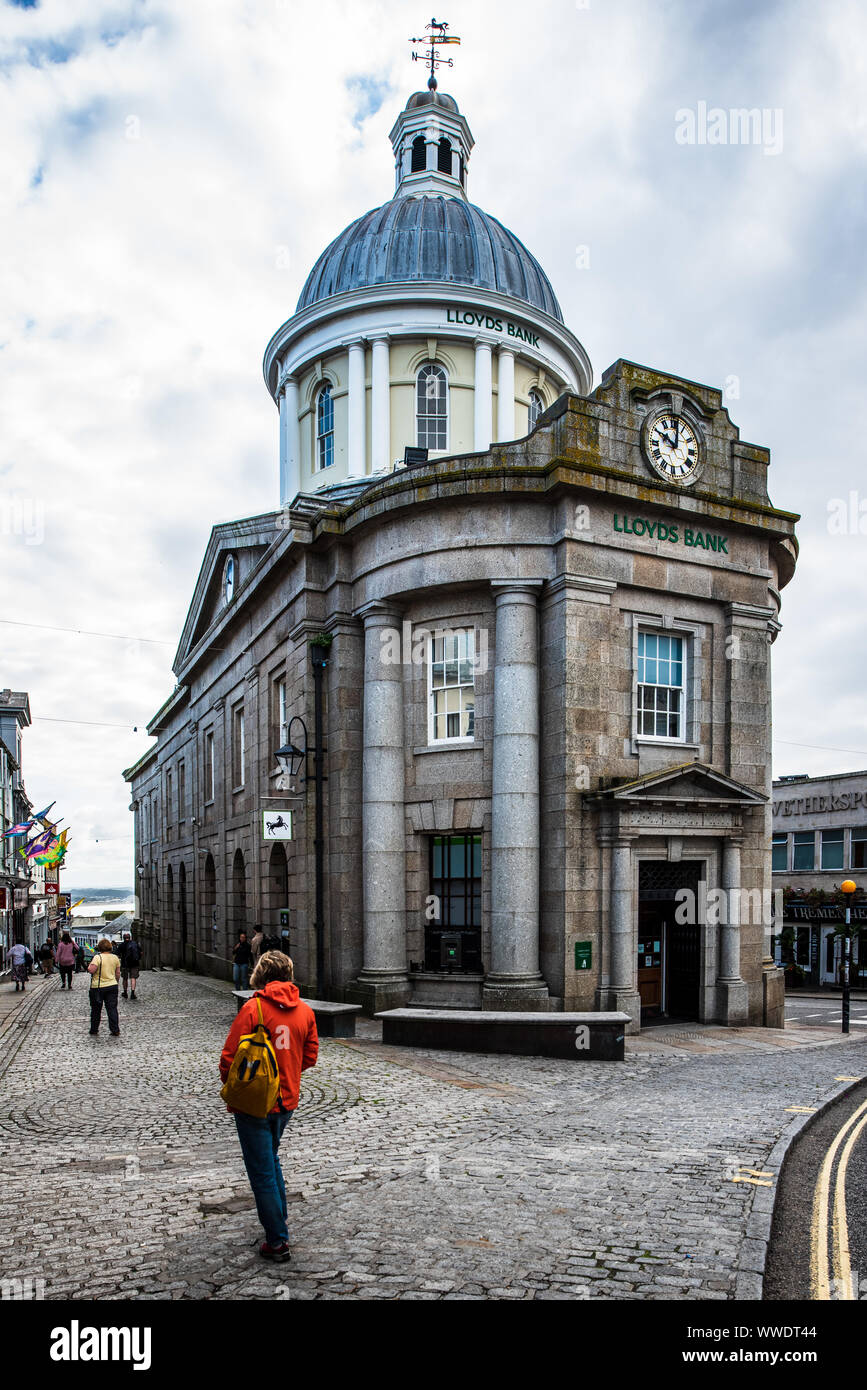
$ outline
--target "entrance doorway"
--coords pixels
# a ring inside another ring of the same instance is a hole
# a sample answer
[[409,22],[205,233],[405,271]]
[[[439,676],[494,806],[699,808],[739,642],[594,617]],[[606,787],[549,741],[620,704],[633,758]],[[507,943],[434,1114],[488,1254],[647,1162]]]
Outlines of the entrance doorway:
[[641,999],[643,1024],[675,1018],[696,1022],[699,1017],[701,961],[701,926],[697,923],[679,923],[674,916],[679,906],[674,894],[685,887],[695,895],[693,901],[697,902],[698,886],[702,865],[693,861],[676,863],[645,861],[639,865],[639,904],[637,986]]
[[821,927],[821,933],[820,958],[819,962],[820,974],[820,983],[824,985],[834,985],[838,983],[842,956],[842,940],[836,936],[834,927]]

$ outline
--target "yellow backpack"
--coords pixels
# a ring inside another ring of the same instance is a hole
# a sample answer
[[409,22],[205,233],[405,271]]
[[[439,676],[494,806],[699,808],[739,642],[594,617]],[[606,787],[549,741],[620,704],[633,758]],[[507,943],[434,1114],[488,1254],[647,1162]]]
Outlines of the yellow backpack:
[[274,1109],[280,1094],[279,1072],[276,1054],[269,1032],[264,1024],[260,1000],[257,994],[258,1022],[253,1032],[242,1035],[228,1075],[220,1093],[221,1097],[232,1109],[255,1117],[264,1118]]

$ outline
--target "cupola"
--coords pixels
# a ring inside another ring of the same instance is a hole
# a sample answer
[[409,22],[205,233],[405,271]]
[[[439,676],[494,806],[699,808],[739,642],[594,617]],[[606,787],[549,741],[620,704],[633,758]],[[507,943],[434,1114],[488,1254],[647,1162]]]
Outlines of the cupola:
[[395,196],[420,196],[426,194],[437,194],[466,199],[467,166],[474,141],[467,122],[452,97],[438,92],[434,85],[427,90],[413,94],[398,118],[389,136],[395,153]]

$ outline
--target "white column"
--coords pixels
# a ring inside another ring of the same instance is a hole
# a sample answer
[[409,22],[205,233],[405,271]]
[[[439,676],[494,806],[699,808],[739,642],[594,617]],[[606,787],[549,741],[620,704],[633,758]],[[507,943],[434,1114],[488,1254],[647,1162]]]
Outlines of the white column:
[[502,347],[498,350],[498,393],[497,416],[497,441],[511,441],[515,436],[515,361],[514,352]]
[[478,452],[488,450],[491,443],[492,413],[492,352],[490,343],[479,339],[475,343],[474,410],[474,450]]
[[371,414],[372,448],[371,468],[373,472],[390,467],[390,411],[389,344],[387,336],[372,339],[371,396]]
[[362,477],[366,472],[366,423],[365,400],[365,355],[363,342],[359,341],[350,344],[348,350],[349,361],[348,378],[348,477]]
[[539,969],[539,859],[540,847],[539,732],[537,606],[542,580],[492,582],[496,597],[496,618],[492,766],[491,893],[491,966],[483,987],[483,1008],[545,1008],[548,991]]
[[298,384],[295,378],[287,377],[279,399],[280,409],[280,503],[283,508],[288,506],[301,489],[300,448],[298,409]]

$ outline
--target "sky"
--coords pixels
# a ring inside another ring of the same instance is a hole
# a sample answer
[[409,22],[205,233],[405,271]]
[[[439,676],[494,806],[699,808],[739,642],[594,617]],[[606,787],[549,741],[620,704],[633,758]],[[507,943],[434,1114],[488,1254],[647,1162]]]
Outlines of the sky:
[[[278,416],[261,377],[262,352],[273,331],[292,314],[303,280],[322,249],[346,224],[393,194],[390,125],[426,73],[409,57],[429,15],[400,0],[34,0],[0,6],[0,512],[0,686],[28,690],[34,722],[25,735],[23,773],[36,806],[52,801],[70,829],[69,882],[98,886],[132,885],[132,820],[122,771],[148,749],[145,725],[175,686],[171,663],[212,524],[278,507]],[[867,10],[855,0],[536,0],[470,0],[445,12],[461,44],[439,82],[468,117],[476,142],[468,174],[468,196],[514,231],[540,260],[594,366],[594,383],[619,356],[720,388],[743,439],[771,448],[770,495],[776,506],[801,513],[799,570],[783,595],[782,630],[774,646],[775,775],[867,769],[867,473],[863,441],[867,219]],[[763,113],[748,141],[727,113],[743,106]]]

